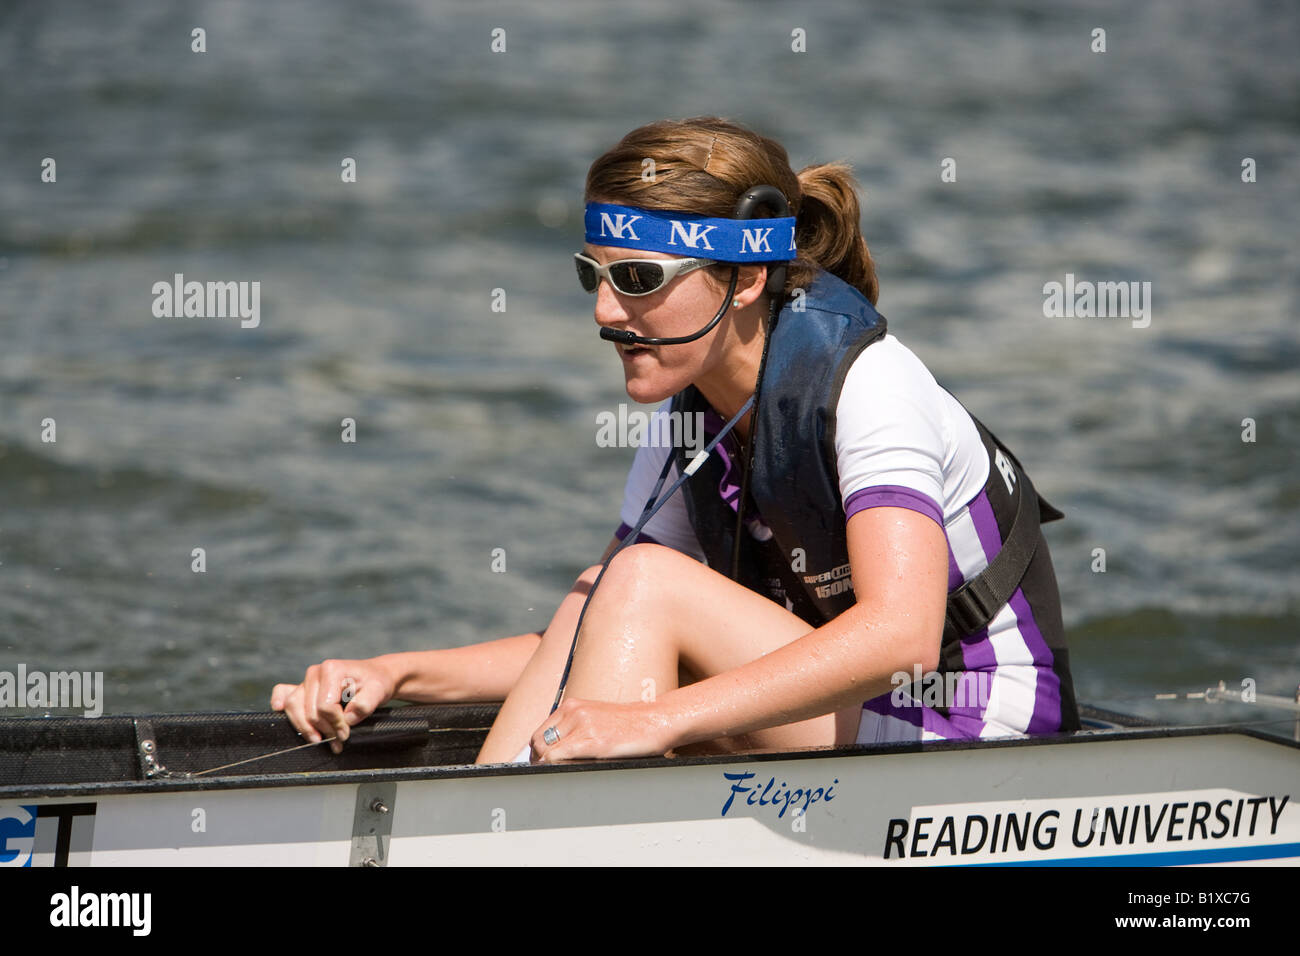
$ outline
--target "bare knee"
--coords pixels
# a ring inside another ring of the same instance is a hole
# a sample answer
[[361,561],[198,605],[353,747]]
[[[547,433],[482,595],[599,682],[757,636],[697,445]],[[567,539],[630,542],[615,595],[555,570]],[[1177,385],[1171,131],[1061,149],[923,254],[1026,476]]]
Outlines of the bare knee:
[[[696,563],[691,559],[669,548],[655,544],[634,544],[622,550],[610,560],[606,567],[596,596],[588,607],[585,622],[634,614],[645,626],[641,633],[648,636],[661,615],[645,615],[636,605],[636,598],[648,599],[657,603],[666,587],[671,589],[674,569],[681,571],[681,561]],[[586,569],[575,582],[543,639],[544,646],[562,636],[566,647],[571,642],[581,608],[588,600],[602,566],[595,565]],[[616,633],[607,629],[597,629],[596,634]],[[591,640],[584,622],[584,639]],[[558,622],[563,635],[556,634]]]
[[[696,564],[692,559],[664,546],[655,544],[634,544],[615,555],[608,564],[583,621],[582,641],[626,645],[632,642],[643,648],[675,648],[676,639],[672,614],[668,613],[677,594],[684,563]],[[624,627],[629,622],[635,622],[635,628]],[[666,673],[660,680],[668,680]],[[674,666],[673,677],[678,677]]]
[[601,587],[611,586],[622,593],[630,593],[632,588],[642,589],[654,586],[667,580],[674,570],[679,569],[681,560],[690,560],[671,548],[656,544],[638,543],[630,546],[613,557],[601,583]]

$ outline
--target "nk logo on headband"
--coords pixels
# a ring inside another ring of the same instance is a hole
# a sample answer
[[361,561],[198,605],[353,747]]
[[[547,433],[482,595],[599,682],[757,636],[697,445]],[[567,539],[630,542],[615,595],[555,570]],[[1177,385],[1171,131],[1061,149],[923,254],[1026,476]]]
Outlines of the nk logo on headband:
[[[704,251],[713,251],[713,247],[708,243],[708,233],[716,229],[717,225],[705,225],[697,221],[686,222],[671,220],[670,244],[674,244],[674,239],[678,237],[693,250],[698,250],[702,242]],[[689,234],[686,230],[689,225]]]
[[601,229],[600,234],[601,238],[609,237],[620,239],[626,238],[639,243],[640,239],[632,229],[633,222],[643,217],[639,216],[629,216],[625,213],[617,213],[612,215],[608,213],[600,212]]
[[586,241],[591,244],[657,251],[671,254],[698,253],[716,261],[732,263],[786,261],[796,258],[795,217],[744,220],[700,217],[678,212],[665,212],[609,204],[587,203],[585,217]]

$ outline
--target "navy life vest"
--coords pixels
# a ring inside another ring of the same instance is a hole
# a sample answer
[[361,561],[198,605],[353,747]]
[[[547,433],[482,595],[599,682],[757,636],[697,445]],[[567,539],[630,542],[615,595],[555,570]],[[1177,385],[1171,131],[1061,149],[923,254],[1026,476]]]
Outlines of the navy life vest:
[[[787,301],[771,334],[762,384],[750,479],[750,503],[742,545],[739,583],[785,606],[813,627],[821,626],[856,603],[850,575],[845,514],[841,501],[835,445],[835,411],[846,375],[859,353],[886,335],[886,321],[860,291],[821,269],[797,310]],[[1032,558],[1022,576],[1018,570],[1009,590],[1020,583],[1061,675],[1063,730],[1076,720],[1054,571],[1037,523],[1064,517],[1038,496],[1015,457],[972,415],[990,458],[989,478],[985,487],[1004,542],[1008,542],[1023,497],[1033,495],[1020,510],[1036,512],[1028,518]],[[737,514],[718,492],[727,467],[721,455],[714,453],[683,488],[688,516],[711,569],[730,575]],[[1005,602],[980,612],[956,613],[954,596],[970,599],[961,587],[951,595],[941,650],[941,670],[962,670],[961,639],[980,630]],[[672,410],[689,413],[713,411],[694,385],[673,396]],[[999,448],[1016,469],[1018,495],[1010,494],[994,458]],[[687,448],[675,451],[680,474],[693,456]],[[761,541],[754,532],[765,524],[772,534]]]

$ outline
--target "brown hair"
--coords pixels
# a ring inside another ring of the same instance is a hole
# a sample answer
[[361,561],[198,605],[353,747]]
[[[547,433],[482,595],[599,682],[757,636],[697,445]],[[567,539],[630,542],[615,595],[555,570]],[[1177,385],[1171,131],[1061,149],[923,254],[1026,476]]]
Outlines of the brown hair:
[[[662,211],[679,211],[707,217],[731,217],[742,193],[758,184],[771,184],[783,192],[796,218],[797,259],[788,266],[784,295],[789,296],[794,288],[809,289],[818,266],[858,289],[875,305],[879,292],[875,266],[860,230],[857,185],[849,165],[839,162],[810,165],[794,174],[785,149],[776,141],[718,117],[697,117],[678,121],[662,120],[634,129],[592,163],[587,176],[584,202],[606,202]],[[644,180],[645,159],[654,160],[654,177]],[[715,276],[731,273],[729,264],[712,267]],[[776,212],[761,206],[758,214],[772,217]]]

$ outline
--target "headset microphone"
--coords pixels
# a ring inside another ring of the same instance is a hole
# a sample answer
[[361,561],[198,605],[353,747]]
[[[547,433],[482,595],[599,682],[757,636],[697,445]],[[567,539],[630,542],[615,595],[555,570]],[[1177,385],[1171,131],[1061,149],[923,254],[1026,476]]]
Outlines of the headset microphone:
[[693,334],[675,337],[642,337],[625,330],[616,330],[605,327],[601,328],[599,334],[602,339],[626,345],[651,346],[685,344],[696,340],[706,335],[716,327],[723,317],[734,295],[738,277],[738,266],[733,266],[728,290],[720,309],[708,324]]

